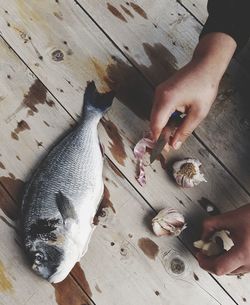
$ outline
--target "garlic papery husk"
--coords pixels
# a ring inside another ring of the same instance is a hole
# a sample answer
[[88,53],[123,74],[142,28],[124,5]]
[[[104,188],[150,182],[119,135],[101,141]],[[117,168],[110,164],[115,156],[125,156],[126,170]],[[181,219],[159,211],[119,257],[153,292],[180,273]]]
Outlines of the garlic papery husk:
[[186,159],[179,161],[175,162],[173,165],[173,175],[178,185],[179,185],[185,188],[191,188],[198,185],[202,182],[207,182],[203,175],[200,171],[201,162],[197,159],[196,159],[188,158],[190,159]]
[[215,233],[208,242],[205,242],[201,240],[196,241],[193,243],[194,247],[200,249],[205,255],[209,256],[213,256],[222,254],[226,251],[230,250],[231,248],[234,244],[231,238],[230,239],[230,234],[227,230],[223,230]]
[[154,233],[158,236],[168,235],[169,236],[178,236],[187,226],[183,215],[173,208],[165,208],[159,212],[152,220],[152,225]]

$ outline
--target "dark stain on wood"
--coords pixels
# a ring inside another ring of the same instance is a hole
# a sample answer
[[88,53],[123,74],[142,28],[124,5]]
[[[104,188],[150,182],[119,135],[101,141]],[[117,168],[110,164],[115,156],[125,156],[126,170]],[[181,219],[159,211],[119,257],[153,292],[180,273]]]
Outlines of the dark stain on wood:
[[148,19],[146,12],[138,5],[132,2],[130,2],[130,6],[134,9],[135,12],[139,14],[139,15],[145,19]]
[[150,116],[151,108],[153,97],[153,92],[151,88],[147,86],[144,78],[138,73],[134,67],[118,58],[113,55],[113,63],[108,65],[106,69],[106,78],[104,79],[110,88],[116,92],[116,97],[124,104],[128,107],[138,116],[143,119],[148,119]]
[[130,11],[130,10],[122,5],[120,5],[120,6],[125,13],[132,18],[134,18],[134,16]]
[[44,124],[48,127],[50,127],[49,123],[47,123],[47,122],[43,120]]
[[9,22],[7,22],[7,26],[10,27],[11,26]]
[[112,213],[116,213],[116,212],[114,208],[113,204],[110,200],[110,193],[107,187],[105,185],[104,187],[104,191],[102,200],[99,206],[95,216],[94,215],[93,223],[94,225],[98,225],[99,223],[99,217],[105,217],[106,213],[105,213],[104,209],[109,208],[114,212]]
[[7,78],[10,79],[11,79],[11,77],[8,73]]
[[[18,208],[16,204],[15,204],[13,200],[7,192],[0,186],[0,208],[8,218],[14,221],[17,220],[18,216]],[[5,179],[10,179],[9,177],[5,177]],[[2,179],[1,177],[0,179]]]
[[217,206],[208,199],[203,197],[197,202],[201,205],[201,206],[208,214],[212,216],[216,215],[221,214],[220,210],[216,207]]
[[112,142],[109,142],[110,145],[109,148],[112,154],[115,159],[120,165],[125,166],[124,161],[127,157],[127,156],[122,138],[120,135],[118,130],[114,123],[104,118],[101,121],[102,124]]
[[53,51],[51,55],[52,59],[53,60],[57,62],[62,61],[64,59],[64,55],[62,51],[58,49],[58,50]]
[[36,140],[37,146],[38,147],[43,147],[43,142],[41,141]]
[[56,300],[58,305],[70,305],[68,304],[77,305],[92,305],[92,304],[87,296],[80,288],[70,275],[60,283],[52,284],[55,289],[55,294]]
[[17,154],[16,157],[20,162],[21,160],[21,159]]
[[18,135],[14,132],[12,130],[11,135],[11,137],[15,140],[19,140],[19,139]]
[[0,292],[5,293],[7,293],[13,291],[13,287],[11,282],[6,273],[3,263],[0,260]]
[[244,297],[242,297],[243,302],[246,302],[248,300]]
[[[153,100],[153,91],[143,76],[131,65],[116,56],[112,56],[112,60],[113,62],[106,66],[101,63],[96,59],[92,57],[91,61],[99,78],[105,82],[108,86],[107,90],[114,90],[116,93],[116,97],[124,104],[128,107],[138,116],[143,119],[149,119]],[[165,46],[159,43],[151,45],[144,43],[143,46],[148,58],[152,64],[150,66],[136,63],[133,58],[129,58],[137,68],[147,77],[153,80],[154,84],[156,85],[170,77],[176,71],[177,63],[176,58],[169,52]]]
[[159,247],[155,242],[148,238],[142,238],[138,240],[138,245],[145,255],[149,258],[154,260],[158,254],[159,252]]
[[160,295],[159,291],[155,291],[155,295],[158,296]]
[[93,296],[92,295],[92,292],[90,288],[89,284],[87,280],[84,272],[79,262],[78,263],[77,262],[71,272],[72,275],[78,284],[89,297]]
[[58,18],[59,20],[63,20],[63,16],[61,12],[53,12],[54,16]]
[[193,276],[196,281],[199,281],[199,277],[194,273],[193,272]]
[[27,116],[34,116],[34,113],[30,108],[27,112]]
[[43,61],[41,60],[43,60],[43,56],[41,55],[38,56],[39,60]]
[[143,46],[144,50],[152,64],[151,67],[146,70],[145,68],[143,69],[146,75],[150,72],[150,76],[153,80],[156,85],[164,81],[171,76],[177,71],[177,61],[175,57],[165,46],[160,43],[157,43],[153,45],[153,46],[147,43],[143,43]]
[[183,201],[176,197],[175,197],[181,205],[185,207],[184,203],[183,202]]
[[21,132],[25,131],[26,130],[30,130],[30,127],[26,121],[22,120],[18,122],[17,125],[17,126],[14,130],[15,133],[18,134]]
[[49,99],[50,100],[46,100],[46,104],[51,107],[55,106],[55,102],[53,100]]
[[9,175],[10,178],[15,179],[16,178],[14,174],[10,172]]
[[110,12],[116,17],[121,20],[125,22],[127,22],[127,20],[126,19],[118,9],[109,3],[107,3],[107,7]]
[[0,161],[0,167],[1,169],[5,169],[5,168],[4,164]]
[[23,104],[27,107],[32,111],[34,112],[38,112],[36,105],[40,104],[44,104],[46,101],[47,90],[45,86],[37,79],[36,79],[29,89],[28,93],[24,95]]
[[0,176],[0,182],[8,192],[11,196],[6,193],[7,192],[1,189],[3,188],[0,188],[0,208],[2,209],[6,216],[15,221],[18,217],[19,209],[21,207],[21,203],[24,192],[24,188],[25,184],[22,180],[14,178],[2,176],[1,178]]
[[125,47],[124,45],[125,50],[129,51],[129,47],[125,45]]

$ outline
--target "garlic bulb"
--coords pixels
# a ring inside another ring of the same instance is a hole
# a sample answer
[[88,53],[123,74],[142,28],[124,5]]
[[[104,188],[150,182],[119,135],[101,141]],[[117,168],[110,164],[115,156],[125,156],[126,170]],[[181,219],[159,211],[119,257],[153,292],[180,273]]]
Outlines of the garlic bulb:
[[224,230],[215,233],[208,242],[205,242],[201,240],[195,241],[193,244],[195,248],[201,249],[204,254],[208,256],[220,255],[221,254],[225,252],[223,251],[228,251],[234,244],[232,240],[229,236],[229,232]]
[[187,227],[185,221],[184,216],[181,214],[176,210],[172,208],[166,208],[162,210],[152,219],[152,225],[154,233],[158,236],[168,235],[169,236],[177,236]]
[[197,159],[193,159],[189,158],[190,159],[186,159],[179,161],[178,161],[173,164],[173,175],[178,185],[179,185],[185,188],[190,188],[200,184],[202,182],[207,182],[203,175],[200,171],[201,162]]

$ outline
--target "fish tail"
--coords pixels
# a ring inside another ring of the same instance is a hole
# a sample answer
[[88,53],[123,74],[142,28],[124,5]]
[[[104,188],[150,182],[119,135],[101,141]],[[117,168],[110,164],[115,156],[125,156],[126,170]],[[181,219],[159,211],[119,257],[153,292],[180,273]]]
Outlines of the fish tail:
[[83,115],[85,115],[89,110],[94,110],[102,114],[106,112],[110,107],[112,104],[115,93],[116,92],[112,91],[105,93],[100,93],[98,92],[94,81],[92,81],[87,83],[87,87],[86,87],[84,96]]

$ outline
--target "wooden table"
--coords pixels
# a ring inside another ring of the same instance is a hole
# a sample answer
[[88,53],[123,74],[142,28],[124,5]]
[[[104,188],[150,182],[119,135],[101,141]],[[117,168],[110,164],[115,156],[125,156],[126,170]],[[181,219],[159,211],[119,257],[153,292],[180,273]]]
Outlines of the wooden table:
[[[193,189],[181,189],[177,187],[158,161],[146,169],[148,182],[143,189],[135,179],[135,159],[133,155],[133,147],[147,127],[154,87],[190,60],[206,16],[206,1],[196,0],[135,0],[131,2],[120,0],[101,1],[95,0],[50,0],[0,0],[0,26],[1,30],[0,49],[0,209],[0,305],[35,305],[49,304],[72,305],[95,304],[99,305],[198,304],[250,304],[249,276],[238,277],[214,276],[200,269],[194,255],[192,242],[200,237],[200,226],[202,219],[208,215],[206,208],[207,204],[212,205],[221,213],[243,205],[249,201],[250,187],[250,119],[248,86],[250,66],[246,50],[232,62],[222,82],[218,98],[208,117],[178,153],[170,154],[167,161],[169,166],[175,159],[183,157],[198,157],[203,164],[203,170],[208,181]],[[90,243],[89,251],[63,282],[53,286],[36,276],[27,265],[16,233],[16,222],[22,189],[35,165],[42,159],[59,136],[74,125],[80,114],[85,85],[88,80],[95,80],[99,90],[116,89],[117,93],[113,106],[99,126],[100,138],[105,147],[105,162],[104,179],[113,208],[106,208]],[[150,221],[157,211],[166,206],[174,207],[183,212],[188,222],[188,229],[178,238],[157,238],[152,233]],[[177,275],[171,268],[171,260],[176,256],[181,258],[185,265],[185,271]]]

